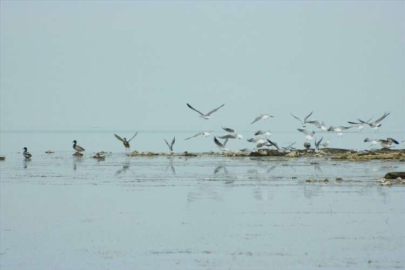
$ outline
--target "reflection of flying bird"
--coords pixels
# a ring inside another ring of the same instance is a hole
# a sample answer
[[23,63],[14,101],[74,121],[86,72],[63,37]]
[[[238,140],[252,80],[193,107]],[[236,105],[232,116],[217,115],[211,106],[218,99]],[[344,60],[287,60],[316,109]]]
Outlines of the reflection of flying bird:
[[206,114],[204,114],[194,108],[189,104],[187,102],[187,106],[191,109],[195,111],[200,114],[200,117],[206,120],[210,119],[210,115],[212,114],[224,106],[225,104],[222,105],[217,108],[212,110]]
[[27,147],[24,147],[23,150],[24,150],[23,155],[25,158],[25,159],[29,159],[33,156],[28,152]]
[[171,153],[173,152],[173,148],[175,141],[175,137],[174,137],[170,145],[164,138],[164,140],[169,148]]
[[366,142],[371,142],[372,145],[377,145],[378,143],[380,144],[382,148],[389,148],[393,146],[393,144],[398,144],[400,143],[396,140],[392,138],[387,138],[386,140],[382,139],[371,139],[367,138],[363,141]]
[[252,124],[260,120],[264,120],[269,118],[271,117],[275,117],[268,114],[262,114],[260,115],[254,119],[254,121],[250,124]]
[[291,115],[299,121],[300,121],[300,122],[304,128],[305,126],[306,125],[304,124],[309,123],[308,120],[308,118],[314,113],[312,112],[304,118],[304,121],[303,121],[299,118],[291,113]]
[[203,136],[207,137],[211,135],[209,132],[200,132],[198,133],[193,136],[187,138],[184,140],[189,140],[189,139],[197,137],[202,135]]
[[131,139],[127,141],[127,139],[125,138],[122,139],[121,137],[116,134],[114,134],[115,137],[122,142],[126,149],[130,149],[130,145],[129,142],[137,136],[138,132],[136,132]]

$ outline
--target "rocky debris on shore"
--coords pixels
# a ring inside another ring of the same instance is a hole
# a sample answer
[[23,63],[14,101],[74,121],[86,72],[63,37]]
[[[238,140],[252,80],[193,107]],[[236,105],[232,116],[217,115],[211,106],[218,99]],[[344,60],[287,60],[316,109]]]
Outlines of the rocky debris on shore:
[[402,150],[397,150],[381,149],[383,150],[370,151],[358,152],[350,153],[346,153],[342,155],[334,157],[331,159],[338,160],[362,161],[373,160],[392,160],[405,161],[405,150],[401,149]]
[[318,179],[310,178],[311,179],[307,179],[306,182],[320,182],[325,183],[329,182],[329,179],[327,178],[322,179]]
[[48,150],[44,153],[49,154],[53,154],[54,152],[50,150]]
[[386,149],[371,151],[363,151],[359,152],[354,150],[334,148],[325,148],[319,151],[315,151],[314,149],[304,150],[303,149],[290,151],[270,149],[260,149],[252,151],[240,151],[238,150],[234,151],[230,150],[221,152],[213,152],[191,153],[187,151],[180,153],[173,153],[141,152],[136,150],[126,155],[132,157],[139,156],[187,156],[191,157],[204,156],[215,156],[238,157],[289,157],[293,158],[304,157],[329,158],[336,160],[362,161],[367,160],[394,160],[405,161],[405,149],[397,150],[392,150]]
[[73,155],[73,156],[78,157],[83,157],[83,154],[80,152],[75,152]]
[[382,178],[376,181],[379,182],[382,186],[401,185],[405,185],[405,172],[390,172],[385,175],[384,178]]
[[6,157],[4,156],[0,156],[0,161],[5,161]]
[[397,178],[405,179],[405,172],[391,172],[387,173],[384,177],[386,179],[399,179]]
[[103,151],[97,153],[92,157],[99,160],[104,160],[106,156],[108,153],[107,153]]

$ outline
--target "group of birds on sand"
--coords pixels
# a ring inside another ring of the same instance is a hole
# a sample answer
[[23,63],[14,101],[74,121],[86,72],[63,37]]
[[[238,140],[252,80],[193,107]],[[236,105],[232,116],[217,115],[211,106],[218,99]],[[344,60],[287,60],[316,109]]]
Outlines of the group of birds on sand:
[[[359,119],[356,121],[348,121],[349,126],[326,126],[325,122],[310,119],[313,113],[313,111],[302,119],[293,114],[290,114],[301,123],[302,127],[297,129],[297,130],[305,135],[306,142],[305,140],[304,146],[306,149],[310,149],[311,145],[310,141],[314,140],[314,146],[316,151],[319,151],[321,146],[325,148],[329,147],[330,141],[322,138],[318,140],[315,137],[315,130],[308,130],[308,124],[313,125],[322,132],[335,132],[338,136],[342,136],[344,131],[356,127],[361,132],[367,125],[376,131],[383,124],[379,123],[386,118],[390,113],[385,112],[382,116],[374,121],[371,118],[366,121]],[[273,147],[279,151],[289,151],[294,150],[295,142],[283,147],[279,147],[278,144],[270,140],[271,130],[259,130],[254,133],[254,137],[247,139],[248,142],[256,144],[254,149],[258,149],[264,147]],[[221,151],[227,151],[226,146],[230,139],[243,139],[243,135],[239,134],[233,128],[221,127],[226,132],[225,135],[219,136],[214,136],[214,142]],[[379,139],[374,139],[366,138],[363,142],[369,142],[373,146],[380,144],[382,148],[390,148],[395,144],[399,144],[399,142],[393,138]],[[187,102],[187,106],[192,110],[198,113],[202,119],[209,120],[212,114],[216,112],[226,104],[223,104],[205,114],[196,109]],[[116,134],[113,135],[122,142],[126,150],[130,150],[130,142],[138,135],[138,131],[128,140]],[[77,144],[77,140],[73,140],[73,148],[76,152],[75,155],[80,156],[85,149]],[[262,114],[258,116],[250,123],[253,124],[261,120],[269,119],[275,117],[269,114]],[[207,131],[203,131],[184,139],[189,140],[201,136],[207,137],[211,136],[211,132]],[[165,139],[164,140],[170,151],[170,153],[174,153],[174,145],[176,141],[175,136],[170,143]],[[27,147],[23,147],[23,155],[26,159],[30,159],[32,156],[28,151]],[[239,151],[251,151],[246,148]],[[219,139],[223,140],[222,143]]]

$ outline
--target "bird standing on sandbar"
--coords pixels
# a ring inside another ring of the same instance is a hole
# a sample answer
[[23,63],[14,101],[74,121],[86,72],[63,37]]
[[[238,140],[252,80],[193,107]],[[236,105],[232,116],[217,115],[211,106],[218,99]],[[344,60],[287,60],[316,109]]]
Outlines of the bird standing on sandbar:
[[73,143],[73,149],[80,153],[81,152],[85,151],[85,149],[78,145],[77,146],[77,141],[75,140],[73,141],[74,145]]

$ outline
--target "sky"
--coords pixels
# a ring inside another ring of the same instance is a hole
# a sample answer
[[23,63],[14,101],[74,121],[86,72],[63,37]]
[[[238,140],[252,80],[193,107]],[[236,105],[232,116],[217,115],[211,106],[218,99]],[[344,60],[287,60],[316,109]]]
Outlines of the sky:
[[[388,110],[392,114],[382,123],[386,130],[405,131],[405,1],[219,1],[7,1],[1,0],[0,6],[0,130],[86,130],[90,129],[119,130],[212,130],[225,126],[237,129],[250,129],[252,120],[259,114],[268,113],[276,117],[259,125],[269,126],[274,130],[295,130],[299,124],[289,113],[302,117],[314,110],[313,119],[325,121],[329,125],[343,125],[358,118],[378,117]],[[203,112],[225,104],[209,121],[204,120],[187,107],[186,102]]]

